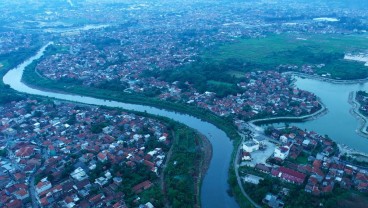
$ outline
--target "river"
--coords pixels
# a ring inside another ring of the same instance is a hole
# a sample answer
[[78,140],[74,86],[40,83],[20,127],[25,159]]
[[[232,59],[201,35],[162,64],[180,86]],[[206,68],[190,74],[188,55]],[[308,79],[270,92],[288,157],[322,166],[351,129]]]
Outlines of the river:
[[362,90],[368,90],[368,83],[360,84],[342,84],[332,83],[311,79],[305,78],[305,79],[296,77],[296,86],[301,89],[306,90],[315,94],[319,97],[328,110],[328,113],[314,120],[310,120],[302,123],[291,123],[291,125],[295,125],[303,129],[312,130],[322,135],[328,135],[333,140],[341,144],[345,144],[349,147],[368,154],[368,139],[358,134],[361,124],[350,112],[352,106],[348,101],[350,92]]
[[[41,57],[47,45],[39,50],[37,54],[6,74],[3,79],[5,84],[18,91],[30,94],[45,96],[53,98],[95,105],[103,105],[113,107],[119,107],[124,109],[138,111],[142,112],[146,111],[151,114],[167,117],[193,128],[209,138],[213,148],[213,156],[207,174],[205,175],[201,189],[201,199],[202,207],[239,207],[234,199],[227,194],[228,186],[227,180],[229,167],[233,148],[232,143],[223,131],[211,124],[191,116],[147,106],[123,103],[114,101],[107,101],[90,97],[50,92],[35,89],[28,86],[21,82],[21,78],[25,67],[35,60]],[[336,84],[313,79],[303,78],[296,77],[295,85],[299,88],[305,90],[315,93],[321,100],[328,110],[328,113],[314,120],[310,120],[302,123],[290,123],[304,129],[312,130],[323,135],[327,134],[330,138],[339,143],[348,145],[350,147],[362,152],[368,153],[368,139],[358,135],[357,130],[360,126],[359,122],[350,112],[352,106],[348,103],[349,93],[353,91],[368,89],[368,84]]]
[[72,33],[77,32],[86,31],[94,29],[101,29],[106,28],[112,26],[108,24],[88,24],[81,27],[76,27],[58,28],[53,28],[41,29],[45,32],[52,33]]
[[[339,144],[345,144],[350,149],[354,149],[363,153],[368,153],[368,138],[361,136],[360,132],[361,123],[351,112],[353,107],[349,102],[349,93],[361,90],[368,90],[368,83],[360,84],[362,83],[350,84],[332,83],[315,79],[295,77],[296,80],[295,85],[299,88],[316,94],[321,100],[327,109],[327,113],[315,119],[296,123],[287,123],[292,126],[296,126],[300,128],[314,131],[322,135],[328,135],[333,140]],[[278,127],[285,126],[285,123],[276,123],[272,124],[261,125],[264,127],[271,125]]]
[[72,7],[74,7],[74,5],[72,1],[73,0],[67,0],[67,3]]
[[198,131],[207,137],[211,142],[213,150],[212,157],[208,171],[204,177],[201,189],[201,203],[203,208],[211,208],[215,207],[228,208],[239,207],[234,198],[229,196],[227,192],[229,186],[227,182],[229,169],[233,148],[233,144],[224,132],[212,124],[191,116],[174,112],[147,106],[123,103],[114,101],[110,101],[83,96],[58,93],[39,90],[30,87],[21,82],[21,78],[25,67],[32,63],[32,61],[39,59],[43,54],[47,46],[53,43],[49,43],[40,49],[37,54],[27,60],[14,69],[10,70],[3,78],[4,83],[10,85],[10,87],[20,92],[64,100],[88,104],[122,108],[124,109],[150,113],[151,114],[167,117],[184,124]]

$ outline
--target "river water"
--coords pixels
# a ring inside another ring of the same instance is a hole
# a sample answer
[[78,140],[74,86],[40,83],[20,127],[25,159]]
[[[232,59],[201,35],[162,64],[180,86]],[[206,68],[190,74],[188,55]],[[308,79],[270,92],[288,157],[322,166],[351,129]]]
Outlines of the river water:
[[123,108],[124,109],[150,113],[151,114],[167,117],[184,124],[192,128],[197,130],[208,138],[212,145],[213,153],[209,169],[204,177],[201,189],[201,201],[202,207],[209,208],[219,207],[220,208],[227,208],[239,207],[234,198],[229,196],[227,192],[229,186],[227,182],[228,176],[228,172],[233,148],[233,144],[224,132],[213,125],[192,116],[142,105],[129,104],[113,101],[109,101],[90,97],[50,92],[34,89],[21,82],[21,78],[25,67],[29,65],[32,61],[41,58],[47,45],[38,51],[38,53],[14,69],[9,71],[3,78],[4,83],[10,85],[10,87],[20,92],[36,95],[46,96],[47,97],[89,104]]
[[350,92],[362,90],[368,90],[368,83],[360,84],[340,84],[332,83],[311,79],[296,78],[296,85],[298,88],[312,92],[317,95],[328,109],[328,113],[314,120],[310,120],[302,123],[293,123],[290,125],[295,125],[303,129],[312,130],[322,135],[327,135],[337,143],[344,144],[361,152],[368,153],[368,138],[362,137],[358,133],[361,124],[350,112],[352,106],[348,101]]
[[55,33],[68,33],[77,32],[86,31],[94,29],[101,29],[106,28],[112,26],[108,24],[88,24],[81,27],[77,27],[59,28],[51,28],[43,29],[44,32]]

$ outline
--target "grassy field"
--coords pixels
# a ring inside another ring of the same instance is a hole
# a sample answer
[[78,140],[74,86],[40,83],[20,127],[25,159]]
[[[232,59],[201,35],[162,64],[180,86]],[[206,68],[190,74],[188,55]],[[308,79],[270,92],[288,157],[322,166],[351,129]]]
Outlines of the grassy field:
[[[276,35],[264,38],[254,39],[241,39],[235,43],[221,45],[215,50],[213,50],[203,55],[203,58],[208,61],[223,62],[230,60],[235,60],[245,62],[245,69],[260,70],[273,69],[282,64],[289,64],[301,66],[305,64],[320,64],[324,63],[326,66],[316,71],[319,74],[330,73],[333,78],[344,79],[352,79],[368,77],[368,67],[365,67],[363,62],[356,62],[344,60],[343,57],[346,52],[360,52],[368,50],[368,35],[312,35],[308,36],[304,35],[291,35],[285,34],[283,35]],[[230,70],[231,75],[239,76],[238,70]]]

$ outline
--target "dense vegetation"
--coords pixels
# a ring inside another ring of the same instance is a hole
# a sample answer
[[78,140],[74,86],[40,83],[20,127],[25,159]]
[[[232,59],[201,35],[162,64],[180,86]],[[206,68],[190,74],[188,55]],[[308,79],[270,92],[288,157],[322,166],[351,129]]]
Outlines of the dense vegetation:
[[174,207],[196,207],[200,204],[199,199],[199,195],[194,194],[199,190],[196,190],[199,181],[195,181],[201,171],[201,162],[203,159],[203,153],[200,148],[202,142],[200,136],[191,130],[184,127],[182,127],[178,129],[177,128],[176,132],[174,144],[172,151],[172,155],[169,163],[165,171],[165,181],[167,196],[170,204]]
[[[252,205],[246,197],[245,199],[245,197],[241,191],[240,187],[238,185],[236,176],[235,171],[233,168],[230,168],[228,182],[230,186],[230,188],[228,191],[229,194],[233,196],[235,196],[235,198],[237,202],[241,208],[246,208],[253,207]],[[248,193],[248,190],[244,190],[247,191]]]
[[198,91],[202,93],[206,91],[215,92],[217,97],[224,97],[230,94],[235,94],[240,92],[240,88],[236,85],[239,81],[243,81],[245,78],[240,78],[230,74],[229,72],[237,70],[243,70],[244,68],[243,63],[235,59],[229,59],[220,63],[199,61],[186,67],[172,70],[161,71],[157,70],[153,71],[145,71],[143,74],[144,77],[153,77],[158,78],[165,81],[170,82],[178,81],[178,87],[184,91],[188,90],[189,86],[184,83],[188,82]]

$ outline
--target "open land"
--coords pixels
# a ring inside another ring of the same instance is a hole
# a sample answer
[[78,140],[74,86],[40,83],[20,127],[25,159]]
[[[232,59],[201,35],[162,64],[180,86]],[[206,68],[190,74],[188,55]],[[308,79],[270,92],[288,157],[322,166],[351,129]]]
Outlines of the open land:
[[[245,68],[250,68],[253,70],[263,70],[275,68],[285,71],[299,71],[312,74],[325,75],[330,74],[329,76],[336,79],[351,79],[366,78],[368,75],[368,67],[363,65],[366,63],[344,60],[345,53],[358,52],[366,51],[368,47],[368,35],[315,35],[293,34],[284,34],[282,35],[274,35],[264,38],[244,39],[240,39],[236,42],[231,44],[225,44],[208,53],[204,56],[207,60],[221,62],[231,59],[241,61],[246,63]],[[235,71],[228,72],[232,75],[238,76],[243,70]]]

